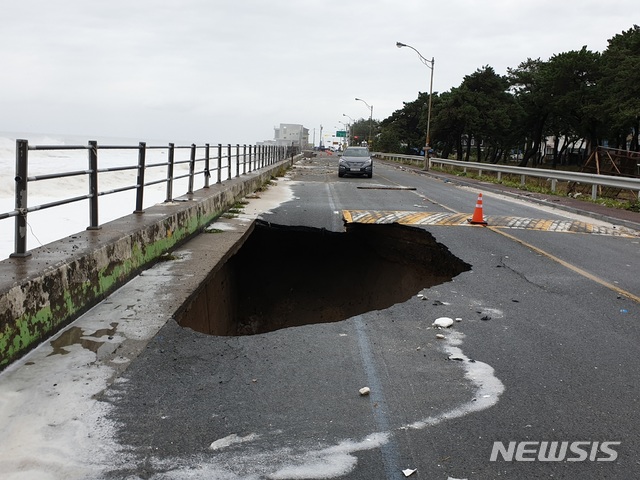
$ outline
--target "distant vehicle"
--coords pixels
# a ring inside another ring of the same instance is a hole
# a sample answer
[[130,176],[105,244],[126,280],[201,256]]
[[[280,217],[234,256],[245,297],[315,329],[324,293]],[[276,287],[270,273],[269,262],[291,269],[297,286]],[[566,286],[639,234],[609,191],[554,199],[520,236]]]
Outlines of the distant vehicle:
[[373,167],[373,160],[367,147],[347,147],[341,155],[339,160],[338,173],[339,177],[343,177],[345,175],[364,175],[372,179]]

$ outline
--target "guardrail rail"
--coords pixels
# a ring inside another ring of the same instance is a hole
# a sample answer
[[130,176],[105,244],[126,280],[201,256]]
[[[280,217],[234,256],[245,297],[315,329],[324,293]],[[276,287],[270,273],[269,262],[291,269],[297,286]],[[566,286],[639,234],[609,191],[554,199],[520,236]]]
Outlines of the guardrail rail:
[[[15,218],[15,232],[14,251],[9,257],[28,257],[27,244],[27,213],[81,201],[89,200],[89,221],[88,230],[99,229],[99,197],[135,189],[136,196],[134,213],[144,214],[143,203],[145,187],[166,183],[166,203],[174,199],[173,189],[175,180],[188,179],[187,194],[193,194],[195,178],[202,177],[202,188],[208,188],[213,174],[217,184],[276,163],[297,153],[297,147],[292,146],[221,144],[214,146],[208,144],[179,146],[172,143],[160,146],[139,142],[138,146],[99,145],[97,141],[89,141],[87,145],[30,145],[28,140],[17,139],[16,146],[15,193],[15,210],[0,213],[0,220]],[[54,172],[29,176],[29,151],[55,151],[87,150],[89,168],[62,172]],[[87,179],[87,193],[79,196],[62,198],[53,202],[37,205],[29,205],[28,187],[29,183],[84,175]],[[137,164],[103,167],[99,166],[99,153],[110,150],[131,151],[137,153]],[[135,184],[124,185],[107,190],[99,190],[100,174],[127,170],[136,172]],[[160,149],[167,150],[166,161],[146,164],[147,152]],[[150,169],[167,168],[164,178],[149,181],[145,180]],[[189,166],[186,173],[175,172],[175,167],[180,165]],[[188,158],[176,158],[176,152],[189,151]]]
[[[462,168],[464,172],[468,170],[477,170],[481,176],[483,171],[496,172],[499,182],[502,174],[519,175],[524,186],[527,177],[543,178],[551,181],[551,191],[556,192],[558,181],[574,182],[580,184],[591,185],[591,198],[595,200],[598,194],[598,187],[610,187],[637,192],[638,199],[640,200],[640,178],[633,178],[620,176],[592,174],[580,172],[569,172],[565,171],[504,165],[462,161],[438,158],[429,158],[429,169],[435,165],[445,165]],[[417,156],[383,153],[376,152],[375,157],[383,159],[412,163],[424,165],[424,157]]]

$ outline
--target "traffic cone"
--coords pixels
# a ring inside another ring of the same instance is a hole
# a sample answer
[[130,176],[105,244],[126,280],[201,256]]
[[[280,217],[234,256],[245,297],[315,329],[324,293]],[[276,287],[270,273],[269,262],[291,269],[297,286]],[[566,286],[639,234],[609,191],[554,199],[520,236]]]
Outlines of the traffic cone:
[[479,193],[475,209],[472,218],[468,219],[469,224],[483,225],[487,226],[487,222],[484,220],[483,213],[482,193]]

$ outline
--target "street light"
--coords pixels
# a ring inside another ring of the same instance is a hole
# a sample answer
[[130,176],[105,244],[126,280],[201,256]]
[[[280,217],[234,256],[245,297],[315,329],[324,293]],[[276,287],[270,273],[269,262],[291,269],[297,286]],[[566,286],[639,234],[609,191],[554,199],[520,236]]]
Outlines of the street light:
[[348,130],[348,136],[347,145],[349,145],[351,141],[352,133],[352,127],[354,122],[355,124],[355,120],[351,117],[350,116],[343,113],[342,115],[345,117],[349,118],[349,119],[351,123],[347,124],[349,125]]
[[431,115],[432,95],[433,85],[434,63],[434,58],[428,60],[420,54],[418,50],[411,46],[400,42],[396,42],[396,46],[399,48],[406,47],[410,48],[415,51],[418,55],[421,61],[431,70],[430,79],[430,83],[428,105],[428,111],[427,124],[426,135],[425,156],[424,169],[428,170],[429,165],[428,160],[429,151],[430,147],[430,125]]
[[370,106],[367,102],[362,99],[358,98],[355,98],[356,101],[360,101],[364,103],[370,110],[369,133],[369,137],[368,141],[369,147],[371,143],[372,131],[372,121],[373,109],[373,105]]
[[343,142],[343,146],[346,147],[348,146],[348,139],[349,127],[349,123],[347,122],[338,121],[343,125],[344,129],[345,137]]

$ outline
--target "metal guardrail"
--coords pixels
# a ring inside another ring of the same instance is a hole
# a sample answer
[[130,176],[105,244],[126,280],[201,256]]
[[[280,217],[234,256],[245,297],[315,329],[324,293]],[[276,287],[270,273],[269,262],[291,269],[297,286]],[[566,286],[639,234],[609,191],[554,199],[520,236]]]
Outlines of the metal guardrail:
[[[556,192],[557,181],[564,181],[592,185],[591,194],[592,199],[596,199],[599,186],[618,188],[626,190],[636,191],[640,201],[640,179],[627,177],[562,171],[514,166],[461,161],[437,158],[429,158],[429,165],[430,169],[433,165],[447,165],[461,168],[465,171],[469,169],[478,171],[480,176],[483,171],[497,172],[499,181],[502,174],[520,175],[522,186],[526,181],[526,177],[544,178],[551,180],[551,190]],[[392,160],[400,160],[423,165],[425,157],[383,153],[376,153],[375,157]]]
[[[203,188],[209,188],[212,172],[216,172],[216,184],[232,178],[232,166],[235,162],[235,177],[269,166],[297,153],[297,147],[261,145],[218,144],[212,148],[209,144],[199,145],[178,146],[172,143],[162,146],[147,146],[144,141],[135,146],[100,145],[95,141],[89,141],[87,145],[29,145],[28,140],[18,139],[16,144],[15,199],[15,209],[8,212],[0,212],[0,220],[15,217],[15,231],[14,252],[9,257],[27,257],[31,254],[27,251],[27,217],[28,213],[89,199],[89,230],[99,229],[99,197],[129,190],[136,190],[136,203],[134,213],[144,214],[143,203],[145,187],[166,182],[166,202],[173,201],[173,185],[176,180],[188,178],[187,194],[193,194],[195,177],[203,177]],[[86,150],[88,154],[88,169],[29,176],[29,151]],[[28,185],[32,182],[64,178],[74,176],[84,176],[88,178],[86,195],[64,198],[45,204],[29,206],[28,201]],[[112,150],[137,151],[138,164],[113,167],[99,168],[99,151]],[[100,191],[98,187],[100,174],[126,170],[137,171],[136,183],[108,190]],[[166,148],[167,152],[166,161],[152,164],[146,164],[147,151]],[[159,180],[145,182],[145,175],[151,168],[166,167],[166,177]],[[188,165],[188,172],[177,176],[174,172],[174,167],[181,164]],[[176,151],[189,150],[189,158],[175,160]]]

